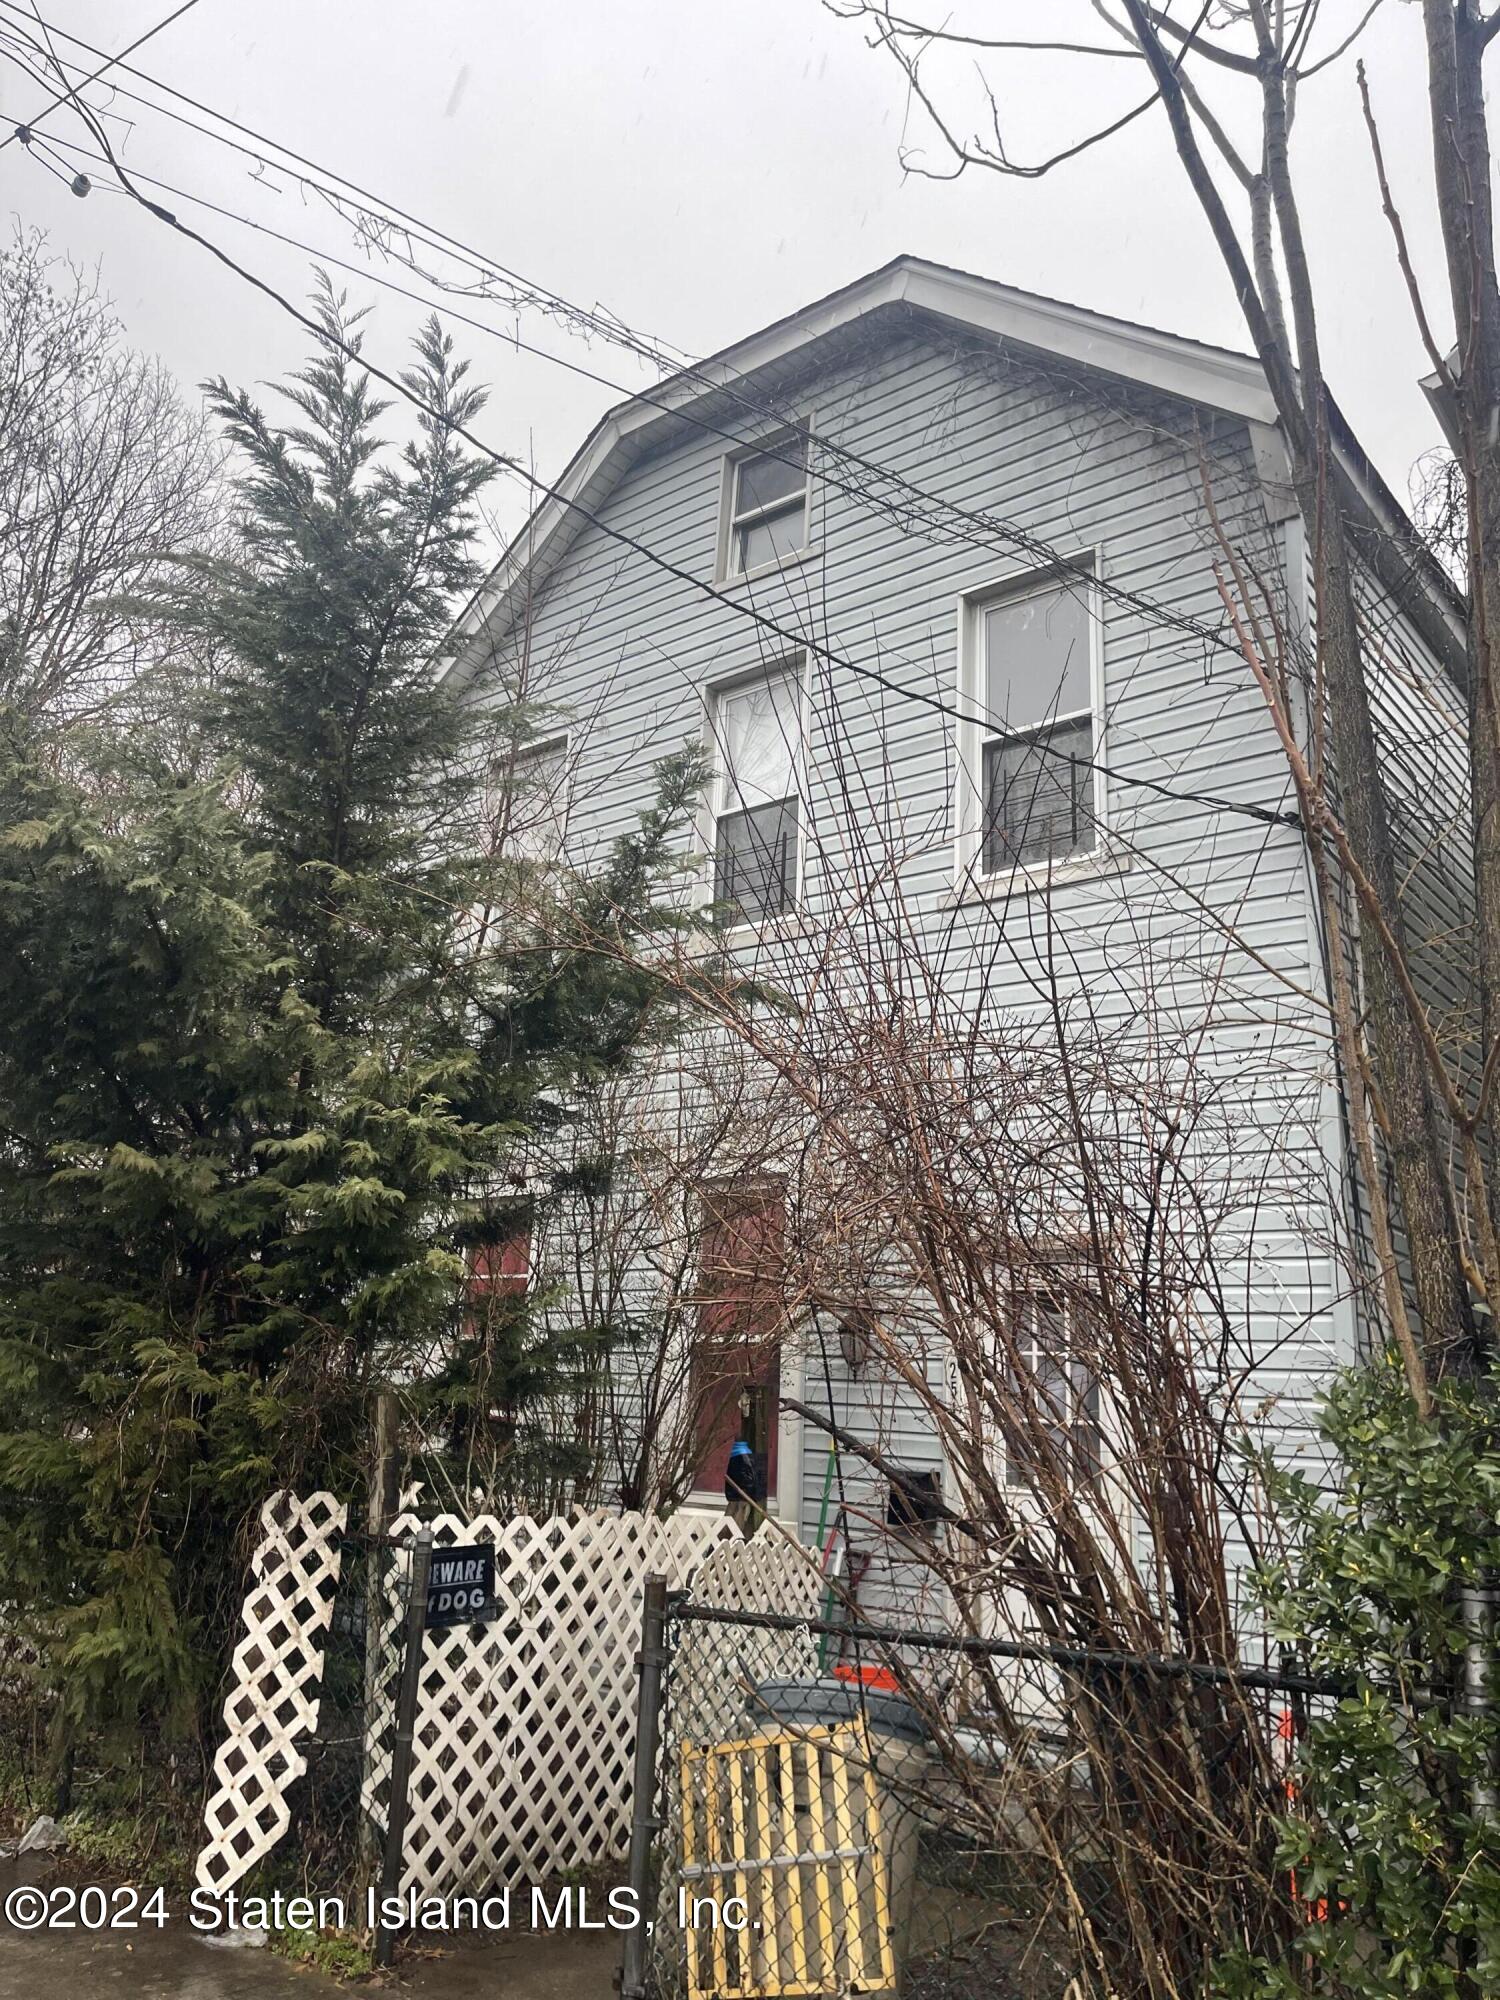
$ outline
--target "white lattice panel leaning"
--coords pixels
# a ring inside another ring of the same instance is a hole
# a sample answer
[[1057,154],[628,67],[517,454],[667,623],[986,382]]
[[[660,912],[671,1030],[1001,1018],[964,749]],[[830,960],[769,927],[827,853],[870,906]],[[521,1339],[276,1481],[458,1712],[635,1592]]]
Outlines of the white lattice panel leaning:
[[[668,1733],[673,1767],[681,1744],[711,1742],[764,1727],[765,1715],[754,1710],[753,1689],[766,1679],[814,1676],[818,1670],[817,1644],[806,1626],[793,1631],[684,1620],[677,1625],[672,1667]],[[691,1579],[691,1593],[695,1603],[725,1610],[784,1615],[809,1621],[817,1615],[822,1585],[815,1557],[770,1524],[763,1524],[749,1541],[720,1547],[709,1554]]]
[[232,1686],[223,1708],[226,1733],[214,1761],[215,1786],[205,1808],[206,1843],[196,1860],[198,1886],[217,1893],[229,1888],[272,1849],[289,1827],[286,1791],[307,1767],[296,1742],[316,1730],[326,1641],[340,1572],[340,1538],[346,1522],[346,1506],[325,1492],[302,1499],[282,1491],[266,1500],[261,1513],[261,1538],[252,1559],[251,1578],[242,1613],[244,1633],[232,1656]]
[[[496,1592],[502,1615],[491,1625],[426,1634],[414,1750],[403,1888],[430,1894],[509,1879],[531,1879],[623,1855],[628,1835],[641,1597],[645,1576],[655,1570],[680,1589],[711,1550],[740,1536],[727,1518],[592,1515],[549,1519],[442,1516],[430,1522],[436,1547],[490,1540],[496,1548]],[[391,1573],[384,1618],[385,1695],[367,1751],[364,1806],[379,1827],[385,1824],[392,1708],[407,1563]],[[393,1527],[393,1537],[408,1541],[423,1522],[405,1515]]]

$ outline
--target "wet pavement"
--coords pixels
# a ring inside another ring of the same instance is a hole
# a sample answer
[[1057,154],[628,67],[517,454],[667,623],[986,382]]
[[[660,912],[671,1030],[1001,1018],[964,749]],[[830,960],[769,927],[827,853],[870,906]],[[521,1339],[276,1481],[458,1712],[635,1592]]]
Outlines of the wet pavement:
[[[0,2000],[176,2000],[334,2000],[379,1990],[417,2000],[609,2000],[620,1940],[595,1933],[517,1934],[480,1945],[464,1944],[437,1954],[426,1944],[399,1960],[396,1972],[381,1979],[343,1986],[319,1972],[292,1965],[265,1949],[224,1949],[208,1945],[179,1918],[160,1930],[151,1925],[130,1933],[45,1930],[20,1933],[0,1919]],[[60,1879],[50,1863],[0,1863],[0,1900],[20,1883],[46,1884]]]

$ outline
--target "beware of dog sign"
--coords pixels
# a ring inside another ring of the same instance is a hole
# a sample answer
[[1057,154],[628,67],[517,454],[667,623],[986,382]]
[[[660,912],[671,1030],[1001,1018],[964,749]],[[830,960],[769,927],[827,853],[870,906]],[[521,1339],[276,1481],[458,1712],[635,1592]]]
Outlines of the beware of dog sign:
[[426,1597],[426,1627],[432,1629],[486,1622],[497,1616],[493,1544],[481,1544],[432,1549]]

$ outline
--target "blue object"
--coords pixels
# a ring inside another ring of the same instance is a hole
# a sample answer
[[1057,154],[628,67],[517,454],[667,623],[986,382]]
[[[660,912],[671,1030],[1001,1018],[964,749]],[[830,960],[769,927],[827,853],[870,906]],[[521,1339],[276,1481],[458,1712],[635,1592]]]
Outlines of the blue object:
[[745,1439],[735,1439],[730,1448],[725,1476],[725,1495],[727,1501],[753,1500],[755,1496],[756,1475],[755,1456],[750,1444]]

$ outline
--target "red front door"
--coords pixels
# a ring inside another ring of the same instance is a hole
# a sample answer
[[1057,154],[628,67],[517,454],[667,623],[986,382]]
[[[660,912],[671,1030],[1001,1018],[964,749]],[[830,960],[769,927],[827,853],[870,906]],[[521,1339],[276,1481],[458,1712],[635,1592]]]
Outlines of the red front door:
[[706,1205],[697,1334],[691,1379],[697,1449],[694,1489],[722,1497],[730,1447],[739,1437],[748,1442],[765,1467],[767,1500],[777,1492],[780,1376],[781,1272],[784,1208],[781,1193],[761,1185],[716,1193]]

